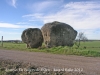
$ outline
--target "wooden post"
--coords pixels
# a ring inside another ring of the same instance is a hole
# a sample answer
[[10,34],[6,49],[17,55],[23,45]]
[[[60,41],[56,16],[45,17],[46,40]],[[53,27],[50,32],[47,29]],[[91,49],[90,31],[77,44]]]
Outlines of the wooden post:
[[2,35],[1,41],[1,45],[3,48],[3,37]]

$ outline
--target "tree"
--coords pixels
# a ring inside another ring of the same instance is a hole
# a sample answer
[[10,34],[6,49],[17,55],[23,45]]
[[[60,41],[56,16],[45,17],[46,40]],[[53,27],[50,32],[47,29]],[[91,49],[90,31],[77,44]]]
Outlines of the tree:
[[83,42],[88,41],[88,38],[85,36],[83,36],[82,39]]
[[76,39],[75,44],[79,49],[80,45],[80,41],[84,41],[84,42],[88,40],[86,36],[85,36],[83,32],[79,32],[79,33]]

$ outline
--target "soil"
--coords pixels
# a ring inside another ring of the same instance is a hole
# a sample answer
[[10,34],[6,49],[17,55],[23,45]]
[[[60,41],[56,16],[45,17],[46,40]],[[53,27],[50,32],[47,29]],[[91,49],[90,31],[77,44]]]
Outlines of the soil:
[[48,53],[34,52],[17,51],[13,50],[0,50],[0,59],[8,60],[9,59],[17,62],[21,62],[30,63],[37,66],[41,66],[43,68],[47,68],[51,70],[57,71],[64,70],[67,72],[79,72],[84,73],[80,75],[100,75],[100,57],[86,57],[82,56],[68,55],[64,55],[52,54]]

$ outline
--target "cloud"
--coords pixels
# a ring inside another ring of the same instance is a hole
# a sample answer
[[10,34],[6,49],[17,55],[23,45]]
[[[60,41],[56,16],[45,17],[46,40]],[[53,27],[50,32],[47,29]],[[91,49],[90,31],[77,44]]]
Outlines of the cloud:
[[0,23],[0,27],[3,28],[18,28],[16,29],[21,28],[40,28],[40,26],[34,25],[26,25],[22,24],[24,25],[20,24],[21,25],[17,24],[19,25],[8,23]]
[[28,24],[30,23],[24,22],[19,22],[15,24],[21,25],[22,24],[23,25]]
[[42,16],[44,15],[41,13],[36,13],[34,14],[30,14],[22,16],[24,18],[25,17],[29,17],[29,19],[32,18],[40,18],[38,19],[43,18]]
[[9,35],[7,34],[11,35],[14,34],[12,35],[22,34],[20,32],[18,33],[19,32],[14,32],[4,31],[0,31],[0,34],[5,34]]
[[10,32],[2,32],[4,33],[0,33],[0,35],[2,35],[4,37],[3,40],[21,40],[21,33],[12,32],[14,33]]
[[28,9],[29,9],[33,12],[43,12],[47,11],[46,12],[55,10],[51,8],[55,8],[55,9],[59,7],[59,3],[60,4],[64,1],[60,0],[59,1],[55,0],[46,0],[42,1],[40,0],[37,2],[32,2],[27,5]]
[[43,14],[39,13],[25,15],[22,17],[29,18],[29,20],[34,20],[32,21],[36,20],[40,20],[44,22],[45,23],[55,21],[55,20],[58,21],[66,23],[70,25],[76,29],[93,29],[100,28],[100,16],[99,18],[100,14],[100,1],[87,1],[83,2],[71,2],[66,4],[60,7],[64,7],[62,9],[55,13],[49,14],[50,15],[45,15],[42,13]]
[[17,8],[16,5],[17,0],[6,0],[8,4],[14,7],[15,8]]
[[79,32],[83,32],[88,39],[96,39],[100,40],[100,35],[97,34],[100,34],[100,28],[97,29],[81,29],[77,31]]
[[41,21],[45,23],[49,22],[58,21],[66,23],[70,25],[79,32],[84,32],[87,36],[88,38],[93,39],[100,39],[100,35],[96,35],[99,34],[100,34],[100,30],[97,29],[100,29],[100,1],[82,1],[80,2],[71,2],[61,5],[60,5],[62,9],[61,9],[55,13],[53,12],[49,14],[41,13],[28,14],[23,16],[23,18],[28,18],[29,21]]
[[18,25],[16,25],[8,23],[0,23],[0,27],[5,28],[20,28],[20,26]]
[[16,1],[18,0],[12,0],[12,7],[13,5],[16,9]]
[[96,9],[100,8],[99,3],[98,4],[99,0],[98,2],[93,1],[95,2],[91,1],[88,1],[84,2],[71,2],[65,5],[64,4],[64,8],[71,9],[75,9],[73,10],[77,9],[84,10],[91,9],[95,9],[96,7]]
[[38,11],[41,11],[47,8],[47,6],[48,8],[51,3],[52,5],[52,2],[50,1],[46,1],[44,2],[40,2],[33,4],[33,6],[31,7],[36,8],[38,8],[34,10]]

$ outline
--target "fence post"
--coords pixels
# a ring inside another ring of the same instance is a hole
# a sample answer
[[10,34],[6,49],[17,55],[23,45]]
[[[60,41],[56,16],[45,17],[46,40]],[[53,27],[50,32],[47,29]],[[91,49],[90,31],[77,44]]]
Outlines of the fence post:
[[2,35],[1,41],[1,45],[3,48],[3,37]]

